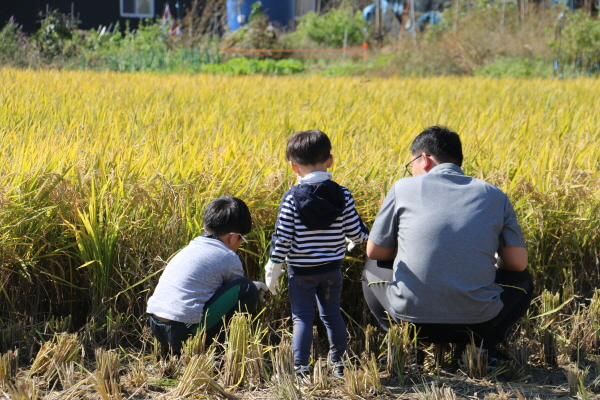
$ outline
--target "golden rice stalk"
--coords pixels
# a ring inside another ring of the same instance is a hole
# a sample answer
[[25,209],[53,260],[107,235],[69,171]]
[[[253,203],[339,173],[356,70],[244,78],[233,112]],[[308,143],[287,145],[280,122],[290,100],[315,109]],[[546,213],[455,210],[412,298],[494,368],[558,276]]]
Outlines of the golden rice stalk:
[[159,360],[158,367],[158,375],[164,378],[177,379],[179,376],[184,363],[183,357],[171,356],[173,357],[163,358]]
[[471,378],[477,379],[483,377],[487,375],[487,353],[482,351],[481,348],[476,345],[473,337],[472,340],[466,347],[466,349],[462,356],[462,366],[466,374]]
[[30,376],[44,376],[47,382],[53,382],[58,376],[58,370],[59,366],[78,360],[81,349],[80,343],[76,334],[63,334],[54,335],[53,340],[44,343],[36,356],[30,370]]
[[9,351],[4,354],[0,356],[0,386],[4,386],[13,381],[18,371],[18,349],[14,351]]
[[36,400],[40,399],[40,389],[38,383],[31,379],[23,379],[25,380],[20,380],[15,383],[9,383],[6,385],[4,390],[9,394],[11,400]]
[[143,358],[134,360],[130,365],[127,375],[127,379],[130,385],[134,387],[139,388],[143,386],[147,383],[148,379],[148,374],[146,370]]
[[556,336],[552,330],[546,328],[543,332],[543,345],[542,360],[547,364],[551,366],[558,366],[558,348],[557,343]]
[[368,394],[369,390],[365,376],[365,372],[357,365],[351,362],[350,358],[347,356],[345,369],[344,370],[344,377],[345,379],[343,388],[344,394],[354,400],[359,400],[364,398]]
[[194,355],[186,366],[177,386],[174,390],[165,395],[165,398],[186,398],[192,396],[197,396],[204,394],[211,398],[207,393],[211,391],[227,398],[236,398],[226,391],[211,377],[214,369],[213,364],[213,358],[214,354],[208,354],[206,355]]
[[266,331],[260,329],[260,325],[253,326],[253,321],[250,315],[243,313],[236,313],[230,321],[226,334],[223,374],[225,385],[228,387],[241,385],[245,380],[252,385],[258,385],[264,378],[262,339]]
[[484,396],[483,400],[511,400],[511,396],[510,392],[505,392],[502,388],[498,388],[498,393],[488,393]]
[[54,367],[57,369],[59,381],[63,389],[69,389],[75,385],[75,363],[71,361],[71,362],[61,364]]
[[267,332],[267,329],[263,329],[257,315],[252,322],[250,320],[250,337],[249,339],[246,359],[245,376],[250,386],[258,387],[266,381],[266,374],[264,362],[264,358],[265,350],[263,344],[263,340]]
[[384,394],[389,392],[387,388],[383,385],[379,376],[379,365],[376,356],[372,352],[369,356],[365,355],[361,361],[365,376],[365,383],[371,394],[376,395]]
[[119,376],[120,364],[118,354],[112,351],[106,351],[100,348],[95,350],[95,355],[97,367],[93,374],[94,388],[103,400],[121,400],[122,398],[119,381]]
[[182,348],[182,357],[191,358],[194,356],[204,354],[206,351],[206,330],[204,327],[194,335],[187,339]]
[[596,355],[595,360],[595,374],[596,376],[593,381],[591,385],[591,387],[595,389],[596,391],[600,386],[600,357]]
[[389,394],[389,391],[383,386],[379,377],[379,366],[376,357],[372,353],[368,355],[365,353],[361,359],[359,365],[352,362],[348,356],[344,373],[345,382],[343,389],[344,393],[350,398],[358,400],[368,397],[376,397],[383,394]]
[[315,389],[326,390],[330,387],[331,383],[331,379],[327,373],[327,359],[319,358],[314,362],[312,373],[312,382],[315,386]]
[[431,382],[431,385],[423,384],[423,390],[417,389],[416,391],[417,395],[417,399],[422,400],[457,400],[457,396],[450,387],[446,387],[443,385],[439,386],[437,382]]
[[269,383],[271,390],[277,399],[281,399],[300,400],[304,398],[299,388],[294,369],[294,359],[289,336],[282,336],[278,347],[271,349],[270,354],[273,367],[273,375]]
[[589,398],[588,394],[585,387],[585,380],[587,377],[589,370],[589,366],[582,370],[575,364],[566,369],[565,373],[567,378],[569,389],[571,396],[576,396],[585,399]]
[[390,323],[390,328],[387,334],[387,342],[388,346],[387,359],[387,372],[391,375],[397,376],[401,384],[403,382],[404,372],[404,368],[410,360],[411,350],[416,347],[416,338],[410,336],[414,328],[408,323],[404,322],[400,324]]
[[377,346],[377,329],[369,324],[368,324],[364,330],[365,340],[365,351],[367,354],[372,352],[376,353],[378,349]]

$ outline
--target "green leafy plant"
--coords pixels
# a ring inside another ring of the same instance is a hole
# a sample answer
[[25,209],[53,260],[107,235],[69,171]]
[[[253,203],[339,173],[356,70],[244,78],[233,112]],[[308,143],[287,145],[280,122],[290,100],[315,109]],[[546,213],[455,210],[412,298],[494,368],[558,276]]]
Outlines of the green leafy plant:
[[587,75],[600,73],[600,22],[591,18],[588,14],[582,11],[566,14],[566,23],[563,29],[558,33],[557,38],[551,41],[550,45],[555,53],[557,65],[559,73],[565,74],[585,74]]
[[551,77],[553,74],[552,64],[548,61],[543,60],[538,57],[532,60],[522,57],[500,57],[481,67],[475,69],[474,74],[480,76],[499,78],[504,77],[522,78],[545,77]]
[[287,35],[287,41],[293,44],[300,45],[309,45],[321,47],[328,47],[341,48],[344,44],[344,37],[346,36],[348,46],[360,45],[364,41],[366,28],[368,28],[368,24],[360,11],[353,12],[351,7],[345,2],[341,7],[333,9],[323,15],[311,12],[301,17],[298,24],[297,30],[293,33]]
[[52,10],[40,21],[41,27],[33,37],[36,48],[42,55],[47,57],[66,56],[73,56],[76,52],[76,31],[78,23],[77,19],[70,15],[62,13],[56,10]]
[[0,31],[0,62],[16,61],[28,44],[28,40],[22,30],[21,26],[17,24],[15,18],[11,17],[5,26]]
[[259,59],[250,59],[243,57],[238,58],[233,58],[222,64],[209,64],[201,66],[201,71],[215,74],[234,75],[272,74],[277,75],[288,75],[301,72],[305,69],[302,61],[291,59],[276,60],[270,59],[257,60]]
[[201,65],[208,63],[217,63],[221,61],[221,57],[218,51],[218,43],[213,39],[208,39],[200,44],[187,47],[175,42],[169,35],[160,21],[146,20],[141,22],[137,30],[131,30],[128,25],[123,33],[118,26],[111,30],[104,28],[97,30],[91,30],[85,40],[83,54],[85,62],[83,67],[104,70],[114,70],[124,72],[151,71],[182,72],[198,72]]

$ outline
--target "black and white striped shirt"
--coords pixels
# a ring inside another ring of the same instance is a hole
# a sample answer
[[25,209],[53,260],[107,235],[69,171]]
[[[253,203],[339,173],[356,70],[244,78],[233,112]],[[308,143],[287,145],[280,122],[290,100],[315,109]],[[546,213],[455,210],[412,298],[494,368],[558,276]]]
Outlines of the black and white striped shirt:
[[[341,265],[341,260],[345,257],[346,246],[345,237],[357,244],[364,242],[368,237],[368,229],[362,221],[355,208],[353,197],[347,188],[339,186],[343,192],[344,200],[343,212],[325,229],[311,230],[303,223],[294,194],[294,190],[302,190],[302,184],[294,187],[284,194],[280,207],[272,239],[271,260],[278,263],[286,261],[288,265],[295,270],[320,266],[324,267],[333,264]],[[315,273],[320,269],[315,268]]]

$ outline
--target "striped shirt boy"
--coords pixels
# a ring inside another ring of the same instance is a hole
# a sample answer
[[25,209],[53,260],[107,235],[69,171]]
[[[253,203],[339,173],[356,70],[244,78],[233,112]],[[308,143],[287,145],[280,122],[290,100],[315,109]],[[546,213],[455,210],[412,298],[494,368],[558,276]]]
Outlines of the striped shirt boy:
[[341,261],[345,255],[347,238],[357,245],[368,239],[368,230],[362,221],[355,208],[353,198],[349,190],[330,179],[330,173],[324,173],[329,175],[329,179],[316,183],[303,183],[293,187],[285,193],[280,204],[278,216],[272,238],[271,260],[277,263],[285,262],[298,275],[308,275],[331,271],[341,267]]

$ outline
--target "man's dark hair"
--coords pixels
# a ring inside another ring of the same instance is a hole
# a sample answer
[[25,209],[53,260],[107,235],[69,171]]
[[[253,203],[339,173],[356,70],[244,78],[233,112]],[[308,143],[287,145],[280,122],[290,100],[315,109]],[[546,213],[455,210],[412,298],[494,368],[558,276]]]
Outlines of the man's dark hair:
[[301,165],[312,165],[324,162],[328,159],[331,154],[331,143],[326,134],[318,130],[310,130],[296,133],[290,137],[287,144],[286,155],[288,160]]
[[423,152],[434,156],[439,163],[452,163],[462,167],[463,158],[462,147],[459,135],[455,132],[445,127],[436,126],[432,126],[420,133],[414,140],[410,148],[411,154],[416,155]]
[[252,221],[250,212],[246,204],[241,199],[230,196],[222,196],[210,202],[205,209],[204,214],[204,224],[205,230],[209,233],[219,236],[232,232],[244,235],[248,233],[252,230]]

